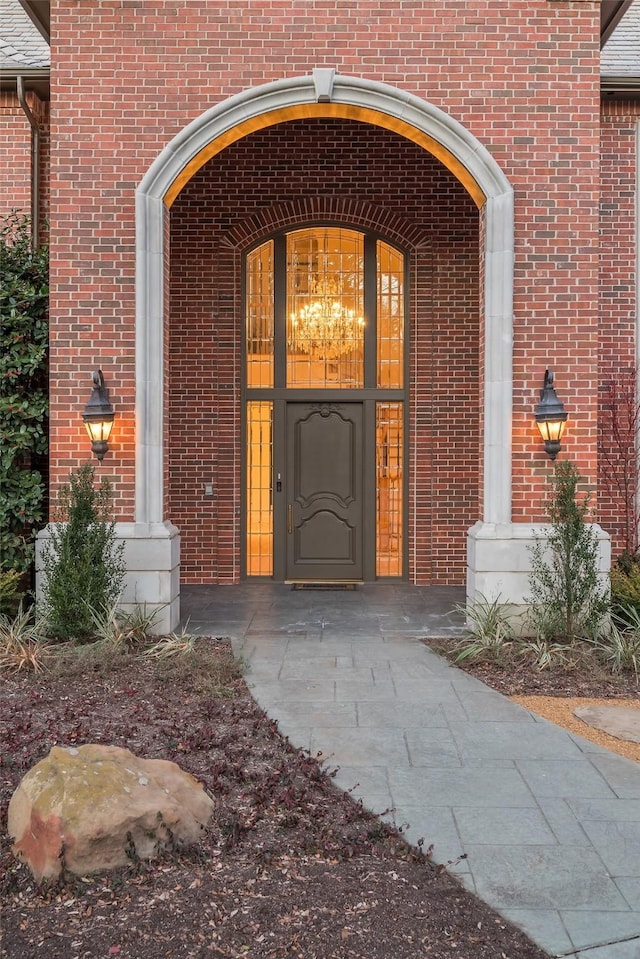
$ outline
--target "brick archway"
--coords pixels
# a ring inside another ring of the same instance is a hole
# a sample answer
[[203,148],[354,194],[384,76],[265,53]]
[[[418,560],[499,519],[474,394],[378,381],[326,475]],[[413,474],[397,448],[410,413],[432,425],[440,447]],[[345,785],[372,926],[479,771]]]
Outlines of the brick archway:
[[212,156],[247,132],[300,114],[326,116],[357,114],[357,118],[396,130],[431,150],[463,181],[482,210],[485,230],[484,287],[485,356],[484,383],[484,484],[483,521],[492,525],[511,522],[511,447],[513,287],[513,190],[493,157],[462,125],[434,106],[406,92],[375,81],[335,75],[330,70],[317,70],[310,76],[287,79],[254,88],[225,101],[192,122],[159,154],[138,188],[136,200],[137,251],[136,339],[137,427],[136,458],[136,523],[156,524],[164,522],[163,495],[164,460],[162,418],[163,381],[164,229],[168,206],[181,186]]

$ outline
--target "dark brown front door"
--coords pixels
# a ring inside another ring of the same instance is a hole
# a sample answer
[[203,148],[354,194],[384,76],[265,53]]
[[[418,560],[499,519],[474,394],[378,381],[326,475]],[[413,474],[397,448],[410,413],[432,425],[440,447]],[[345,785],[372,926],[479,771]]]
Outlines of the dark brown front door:
[[287,402],[286,433],[287,460],[286,475],[286,576],[287,580],[328,581],[362,580],[363,574],[363,403],[319,402]]

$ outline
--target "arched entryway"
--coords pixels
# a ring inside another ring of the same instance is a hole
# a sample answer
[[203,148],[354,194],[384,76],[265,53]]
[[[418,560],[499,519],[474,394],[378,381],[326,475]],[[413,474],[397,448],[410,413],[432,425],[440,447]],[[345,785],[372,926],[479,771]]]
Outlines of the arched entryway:
[[154,163],[138,190],[137,407],[136,524],[141,539],[146,528],[169,527],[166,505],[167,475],[165,449],[168,434],[163,416],[165,389],[167,310],[164,281],[166,273],[165,241],[171,209],[183,189],[207,162],[251,132],[304,118],[334,118],[394,131],[437,158],[465,187],[478,208],[483,236],[482,274],[483,366],[479,385],[483,403],[483,499],[479,510],[486,525],[510,522],[510,452],[513,217],[512,190],[491,155],[458,123],[429,104],[400,91],[372,81],[342,77],[323,69],[308,77],[288,79],[246,92],[212,109],[179,134]]

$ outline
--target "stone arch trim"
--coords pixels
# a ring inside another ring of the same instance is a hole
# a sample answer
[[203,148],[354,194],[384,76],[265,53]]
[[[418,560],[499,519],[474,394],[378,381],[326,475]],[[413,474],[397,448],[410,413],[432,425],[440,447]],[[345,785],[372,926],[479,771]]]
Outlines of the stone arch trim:
[[257,211],[243,221],[233,226],[224,236],[221,242],[241,250],[280,230],[320,222],[339,222],[381,234],[390,242],[405,248],[417,248],[428,244],[429,240],[421,226],[405,222],[403,218],[392,212],[365,201],[356,201],[341,197],[307,197],[295,202],[285,202]]
[[[146,173],[136,193],[136,523],[146,525],[164,522],[163,364],[165,213],[183,186],[208,159],[249,132],[300,117],[337,116],[381,125],[413,140],[442,161],[459,178],[482,210],[485,226],[484,277],[485,364],[484,369],[484,484],[483,521],[492,525],[511,522],[511,443],[514,227],[513,222],[513,188],[488,150],[462,125],[430,103],[397,88],[364,78],[333,75],[332,71],[318,70],[308,76],[289,78],[252,88],[213,107],[184,128],[163,150]],[[332,74],[330,85],[318,84],[318,75]]]
[[385,128],[401,135],[415,143],[439,159],[464,185],[479,207],[483,205],[486,195],[470,168],[442,142],[398,115],[392,115],[368,105],[335,102],[308,104],[296,104],[277,107],[249,120],[240,119],[236,126],[223,132],[200,148],[191,158],[167,188],[164,197],[165,204],[170,207],[186,183],[205,163],[222,150],[249,134],[269,126],[294,120],[318,117],[328,117],[352,120]]

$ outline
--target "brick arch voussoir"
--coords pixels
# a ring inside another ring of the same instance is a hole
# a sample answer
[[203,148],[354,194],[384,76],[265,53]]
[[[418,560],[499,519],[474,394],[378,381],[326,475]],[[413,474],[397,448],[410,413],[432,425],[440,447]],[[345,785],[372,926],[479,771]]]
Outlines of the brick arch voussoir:
[[341,197],[309,197],[292,201],[280,203],[253,213],[241,222],[234,225],[222,238],[222,243],[238,250],[242,250],[268,236],[281,230],[314,222],[335,222],[381,234],[390,242],[400,247],[414,249],[426,245],[428,241],[424,228],[393,212],[366,201],[357,201]]

